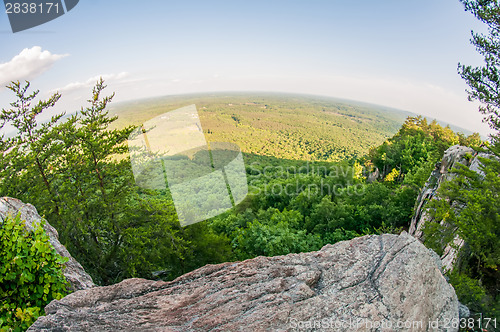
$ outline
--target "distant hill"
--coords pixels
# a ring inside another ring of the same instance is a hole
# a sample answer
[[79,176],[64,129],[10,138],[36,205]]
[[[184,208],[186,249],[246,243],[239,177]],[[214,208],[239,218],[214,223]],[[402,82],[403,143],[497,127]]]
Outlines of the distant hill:
[[287,159],[337,161],[365,154],[371,147],[379,145],[396,133],[406,118],[415,114],[390,108],[363,103],[318,96],[276,93],[207,93],[199,94],[169,96],[115,104],[110,110],[110,114],[119,116],[114,126],[121,127],[131,124],[140,124],[160,114],[192,104],[196,104],[205,135],[208,141],[224,141],[237,143],[244,152]]

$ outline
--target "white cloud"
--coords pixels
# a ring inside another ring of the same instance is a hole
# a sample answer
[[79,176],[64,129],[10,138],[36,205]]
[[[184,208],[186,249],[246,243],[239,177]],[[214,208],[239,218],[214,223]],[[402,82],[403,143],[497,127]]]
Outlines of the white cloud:
[[79,89],[93,87],[101,77],[104,81],[118,81],[123,79],[129,76],[129,73],[125,72],[122,72],[118,74],[108,74],[98,75],[90,78],[83,82],[74,82],[70,83],[63,87],[56,89],[52,90],[52,93],[56,91],[60,93],[69,93]]
[[19,54],[15,56],[8,62],[4,63],[0,63],[0,85],[2,87],[12,81],[27,79],[30,80],[49,69],[56,61],[64,57],[68,56],[68,54],[59,55],[57,54],[53,54],[46,50],[43,52],[41,46],[35,46],[29,49],[25,47]]

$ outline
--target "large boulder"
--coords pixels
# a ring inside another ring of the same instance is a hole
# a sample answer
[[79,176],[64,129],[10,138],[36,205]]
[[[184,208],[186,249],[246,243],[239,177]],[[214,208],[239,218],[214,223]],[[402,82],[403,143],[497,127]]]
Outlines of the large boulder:
[[[65,264],[64,274],[69,283],[71,292],[72,291],[87,289],[95,286],[90,275],[87,274],[81,265],[73,258],[65,247],[59,242],[57,230],[47,222],[44,223],[44,229],[49,238],[51,244],[57,253],[62,256],[68,258],[68,260]],[[2,197],[0,200],[0,222],[2,222],[8,215],[15,216],[19,213],[22,220],[25,220],[25,225],[27,229],[32,230],[34,225],[39,224],[42,219],[33,205],[24,203],[17,199],[6,197]]]
[[447,283],[431,253],[414,237],[404,233],[400,235],[366,236],[323,247],[321,251],[273,257],[259,257],[241,262],[205,266],[169,282],[129,279],[111,286],[91,288],[73,293],[58,301],[53,301],[45,308],[46,316],[41,317],[30,327],[29,331],[204,331],[212,330],[227,331],[283,331],[304,330],[357,331],[457,331],[450,323],[459,317],[459,305],[453,288]]

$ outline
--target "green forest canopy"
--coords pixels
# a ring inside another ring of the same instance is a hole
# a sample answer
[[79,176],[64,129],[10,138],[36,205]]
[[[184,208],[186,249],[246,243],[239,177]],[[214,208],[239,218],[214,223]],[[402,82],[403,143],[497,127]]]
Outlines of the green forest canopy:
[[110,112],[119,117],[113,125],[117,129],[129,125],[138,125],[158,115],[191,104],[196,104],[207,141],[220,141],[236,143],[244,152],[283,159],[330,161],[340,161],[365,155],[371,147],[377,146],[396,133],[407,117],[416,115],[410,113],[368,104],[340,100],[327,97],[298,95],[294,94],[248,93],[218,93],[214,94],[204,94],[173,96],[122,103],[111,108]]

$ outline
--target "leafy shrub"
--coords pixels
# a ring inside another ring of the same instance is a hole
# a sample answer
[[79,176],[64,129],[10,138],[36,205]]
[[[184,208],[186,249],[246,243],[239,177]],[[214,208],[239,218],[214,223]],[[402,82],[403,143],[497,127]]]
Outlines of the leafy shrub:
[[323,237],[325,244],[327,243],[332,244],[343,241],[347,241],[360,236],[361,235],[353,231],[345,230],[342,228],[338,228],[332,232],[326,233]]
[[393,168],[389,174],[388,173],[384,180],[384,181],[389,182],[395,182],[399,176],[400,174],[399,170],[398,170],[395,168]]
[[448,274],[451,283],[455,289],[457,296],[462,303],[466,305],[472,310],[476,311],[480,311],[486,303],[486,291],[482,286],[479,280],[471,278],[464,274],[460,274],[455,271]]
[[42,224],[35,225],[33,231],[28,231],[18,215],[17,217],[8,217],[0,225],[0,331],[24,331],[39,317],[44,306],[54,299],[60,299],[67,293],[66,289],[67,283],[62,272],[63,264],[67,259],[57,254],[51,245]]
[[[459,301],[467,306],[471,311],[471,316],[476,319],[489,318],[498,318],[500,314],[500,295],[489,292],[487,288],[483,285],[481,281],[476,278],[467,275],[470,271],[459,272],[454,270],[448,273],[450,283],[451,283],[455,290]],[[490,324],[489,329],[484,329],[481,331],[498,331],[500,327],[495,324]]]
[[305,230],[297,230],[291,227],[287,221],[280,221],[276,224],[270,224],[262,223],[255,219],[252,223],[249,223],[247,228],[239,230],[233,241],[233,245],[238,258],[242,259],[252,258],[258,256],[272,256],[283,255],[291,253],[307,252],[321,249],[322,244],[319,235],[307,234]]
[[320,237],[314,234],[307,234],[305,230],[300,229],[299,223],[302,218],[299,212],[293,210],[280,212],[278,209],[270,208],[267,210],[260,210],[253,221],[247,223],[246,228],[238,228],[233,235],[232,245],[238,259],[243,259],[252,258],[260,255],[267,256],[273,256],[291,253],[306,252],[320,249],[322,245]]

